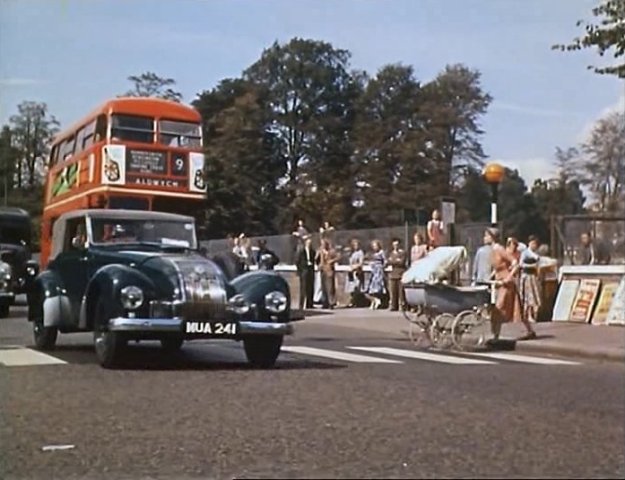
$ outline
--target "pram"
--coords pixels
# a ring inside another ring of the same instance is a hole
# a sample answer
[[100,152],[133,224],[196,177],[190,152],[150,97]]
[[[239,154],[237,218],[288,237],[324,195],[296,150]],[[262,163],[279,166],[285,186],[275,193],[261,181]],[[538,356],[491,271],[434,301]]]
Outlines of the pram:
[[409,335],[412,342],[419,347],[457,348],[466,350],[484,346],[490,328],[490,308],[493,303],[495,282],[488,285],[472,287],[460,287],[446,283],[451,274],[466,261],[467,253],[465,247],[439,247],[406,271],[402,278],[406,301],[409,308],[404,312],[404,316],[410,323]]

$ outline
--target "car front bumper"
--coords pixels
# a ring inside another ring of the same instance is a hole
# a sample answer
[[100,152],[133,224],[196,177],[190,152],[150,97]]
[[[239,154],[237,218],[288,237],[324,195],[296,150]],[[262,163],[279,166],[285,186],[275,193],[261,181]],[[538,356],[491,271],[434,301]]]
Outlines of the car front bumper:
[[[128,332],[152,334],[153,333],[167,333],[172,334],[177,333],[184,334],[184,320],[177,318],[169,319],[147,318],[134,318],[118,317],[110,320],[108,326],[110,331]],[[237,336],[258,335],[287,335],[293,333],[293,325],[289,323],[255,322],[248,321],[240,321],[238,324],[238,332]]]
[[12,301],[15,299],[15,295],[13,292],[9,292],[3,291],[5,292],[0,292],[0,301]]

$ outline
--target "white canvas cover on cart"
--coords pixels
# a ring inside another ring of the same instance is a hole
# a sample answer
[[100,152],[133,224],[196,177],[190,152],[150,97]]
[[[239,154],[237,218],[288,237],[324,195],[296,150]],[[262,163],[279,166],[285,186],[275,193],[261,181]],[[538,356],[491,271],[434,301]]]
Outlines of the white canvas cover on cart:
[[465,247],[461,246],[443,246],[430,251],[427,256],[418,261],[405,272],[402,277],[402,284],[406,285],[413,283],[434,283],[439,282],[449,277],[451,273],[465,262],[467,258],[467,252]]

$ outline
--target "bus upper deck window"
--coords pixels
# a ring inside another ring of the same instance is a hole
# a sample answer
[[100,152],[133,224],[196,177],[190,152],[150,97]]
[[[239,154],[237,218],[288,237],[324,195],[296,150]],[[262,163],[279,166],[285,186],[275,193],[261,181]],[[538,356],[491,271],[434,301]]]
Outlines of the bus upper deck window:
[[149,117],[136,116],[130,115],[112,115],[111,134],[111,138],[122,141],[131,141],[145,143],[153,143],[154,139],[154,119]]
[[161,120],[159,123],[159,143],[170,146],[177,147],[190,148],[201,147],[201,128],[198,123],[178,121],[168,120]]

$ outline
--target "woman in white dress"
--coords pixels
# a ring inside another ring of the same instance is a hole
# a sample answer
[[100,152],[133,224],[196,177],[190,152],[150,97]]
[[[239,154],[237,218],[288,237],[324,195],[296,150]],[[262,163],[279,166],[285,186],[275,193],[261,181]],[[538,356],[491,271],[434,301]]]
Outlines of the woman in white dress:
[[520,290],[522,310],[522,314],[524,322],[535,322],[541,305],[541,296],[539,278],[539,263],[540,257],[538,253],[539,241],[536,236],[530,236],[528,240],[528,247],[522,253],[520,259],[521,274],[520,285]]
[[364,261],[364,253],[360,246],[359,240],[353,239],[351,243],[351,250],[352,250],[349,261],[349,270],[347,275],[347,279],[345,283],[345,289],[346,293],[350,294],[350,302],[348,307],[353,307],[357,305],[360,295],[361,297],[364,281],[364,273],[363,269]]

